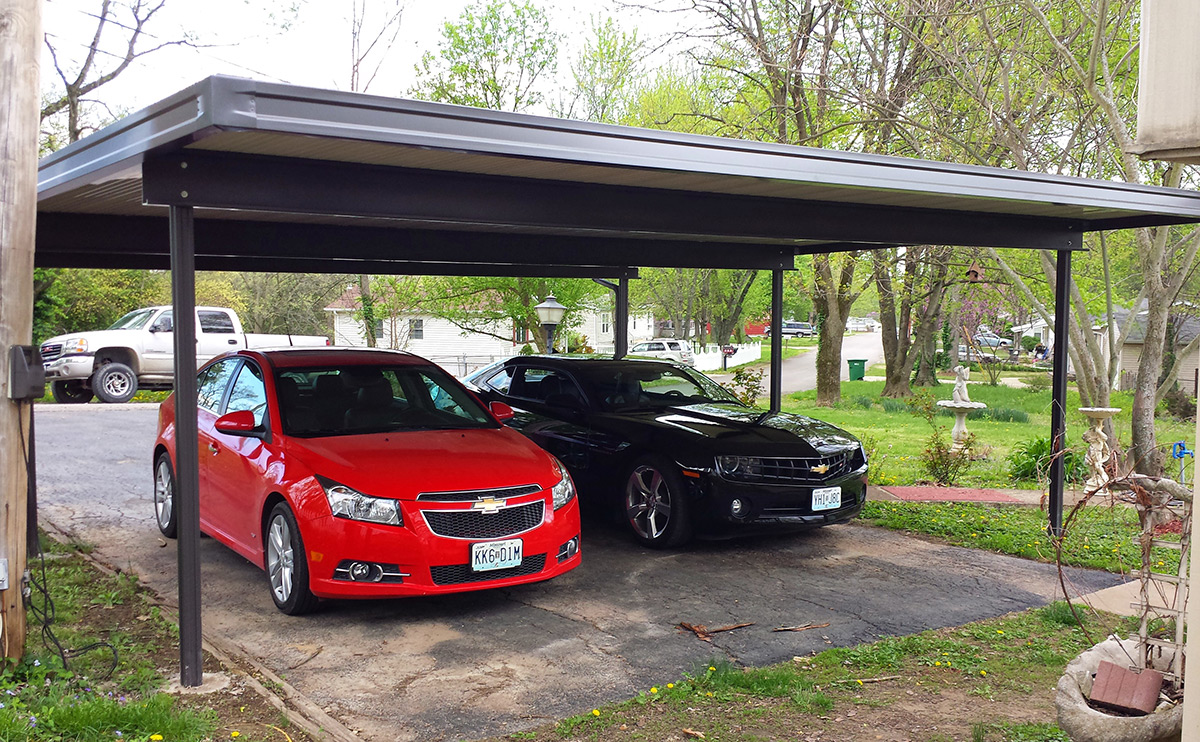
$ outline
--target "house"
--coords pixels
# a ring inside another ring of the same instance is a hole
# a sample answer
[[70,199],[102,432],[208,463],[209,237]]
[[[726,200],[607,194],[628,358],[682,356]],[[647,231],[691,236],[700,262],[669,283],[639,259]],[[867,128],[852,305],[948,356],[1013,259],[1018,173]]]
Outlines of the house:
[[[1144,344],[1146,310],[1140,310],[1134,318],[1119,354],[1120,366],[1118,381],[1118,388],[1124,390],[1132,389],[1136,382],[1141,353]],[[1196,347],[1188,354],[1180,367],[1177,378],[1180,389],[1192,396],[1197,396],[1197,389],[1200,384],[1200,347]],[[1176,352],[1182,351],[1200,332],[1200,317],[1176,315],[1172,319],[1175,330],[1175,342]],[[1114,313],[1118,325],[1123,324],[1129,315],[1129,310],[1118,308]]]
[[[404,313],[376,320],[377,347],[406,350],[435,362],[456,375],[463,376],[489,363],[517,354],[527,343],[535,348],[537,343],[522,330],[511,326],[482,328],[482,333],[465,330],[446,319],[423,313]],[[324,308],[332,317],[332,345],[365,347],[367,343],[360,315],[359,287],[350,284],[340,297]],[[588,310],[582,313],[577,324],[569,328],[568,332],[586,337],[588,345],[601,355],[614,353],[615,338],[612,312],[610,308]],[[651,314],[630,315],[628,335],[630,344],[654,336],[655,325]],[[563,348],[561,341],[556,340],[556,347]]]

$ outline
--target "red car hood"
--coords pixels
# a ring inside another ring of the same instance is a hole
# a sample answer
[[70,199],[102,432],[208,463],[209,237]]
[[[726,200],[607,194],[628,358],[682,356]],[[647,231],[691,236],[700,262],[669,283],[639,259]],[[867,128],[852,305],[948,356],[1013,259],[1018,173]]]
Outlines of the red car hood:
[[311,472],[370,495],[410,500],[423,492],[471,490],[534,484],[550,487],[557,483],[558,477],[549,455],[523,436],[508,428],[490,429],[417,431],[311,438],[292,438],[288,440],[289,458],[299,459]]

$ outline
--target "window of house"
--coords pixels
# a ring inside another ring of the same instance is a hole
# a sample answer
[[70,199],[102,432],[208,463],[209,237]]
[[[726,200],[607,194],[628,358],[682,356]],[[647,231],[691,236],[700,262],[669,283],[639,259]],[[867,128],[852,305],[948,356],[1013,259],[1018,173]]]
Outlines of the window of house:
[[409,339],[423,339],[423,319],[409,319]]
[[601,315],[601,333],[604,334],[608,333],[610,330],[610,315],[606,313]]
[[513,333],[514,343],[521,344],[530,342],[530,336],[528,328],[514,324],[514,328]]

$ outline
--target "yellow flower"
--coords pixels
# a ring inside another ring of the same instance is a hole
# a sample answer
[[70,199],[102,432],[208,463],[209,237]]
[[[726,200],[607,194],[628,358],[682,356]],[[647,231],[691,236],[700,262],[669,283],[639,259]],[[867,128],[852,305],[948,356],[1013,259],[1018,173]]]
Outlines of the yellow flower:
[[666,687],[669,689],[670,689],[674,688],[674,684],[672,683],[668,683]]
[[231,738],[235,738],[240,737],[240,732],[236,730],[232,731],[231,730],[230,736]]
[[1084,544],[1083,549],[1088,550],[1090,550],[1090,546],[1089,545],[1085,545]]
[[941,666],[941,661],[935,661],[935,666]]
[[863,681],[861,680],[857,680],[858,685],[863,685]]
[[157,734],[153,734],[148,738],[154,742],[159,742],[163,739],[163,735],[155,733]]
[[717,669],[713,666],[709,666],[708,669],[708,671],[713,672]]
[[600,716],[600,711],[597,709],[593,709],[592,714],[594,716]]
[[706,695],[708,697],[712,697],[715,695],[711,692],[707,692]]
[[651,695],[652,694],[657,694],[658,692],[658,688],[653,686],[650,690]]
[[981,676],[985,676],[987,675],[986,670],[980,670],[980,674]]
[[1002,635],[1005,633],[1003,630],[998,629],[997,628],[996,633]]

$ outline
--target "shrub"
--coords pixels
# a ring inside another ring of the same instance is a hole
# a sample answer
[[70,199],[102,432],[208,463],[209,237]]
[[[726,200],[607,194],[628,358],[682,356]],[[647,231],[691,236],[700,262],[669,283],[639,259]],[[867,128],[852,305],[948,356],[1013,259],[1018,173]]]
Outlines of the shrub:
[[535,352],[533,348],[530,344],[527,343],[522,346],[518,352],[519,355],[534,355]]
[[[1047,478],[1051,460],[1051,442],[1049,437],[1039,437],[1018,444],[1008,456],[1009,474],[1013,479],[1028,480],[1042,480]],[[1069,482],[1082,482],[1087,477],[1086,466],[1083,454],[1066,446],[1064,453],[1065,475]]]
[[1189,420],[1195,418],[1197,399],[1190,396],[1176,385],[1165,394],[1162,401],[1168,414],[1179,420]]
[[882,407],[887,413],[898,413],[902,412],[907,413],[911,411],[910,407],[905,401],[891,398],[883,398],[879,401]]
[[746,366],[738,366],[729,385],[731,390],[740,401],[748,405],[754,405],[757,399],[763,395],[763,385],[764,371],[760,369],[753,369]]
[[1031,353],[1040,341],[1039,336],[1025,335],[1020,340],[1020,347],[1027,353]]
[[922,467],[932,480],[941,485],[954,485],[972,464],[972,451],[975,441],[975,434],[968,433],[961,446],[956,448],[943,427],[934,425],[922,454]]
[[852,401],[854,405],[862,409],[870,409],[873,405],[873,400],[869,397],[861,395],[858,395],[854,397]]
[[1038,373],[1024,378],[1025,388],[1028,393],[1039,393],[1047,391],[1051,385],[1051,380],[1048,374],[1042,373]]

